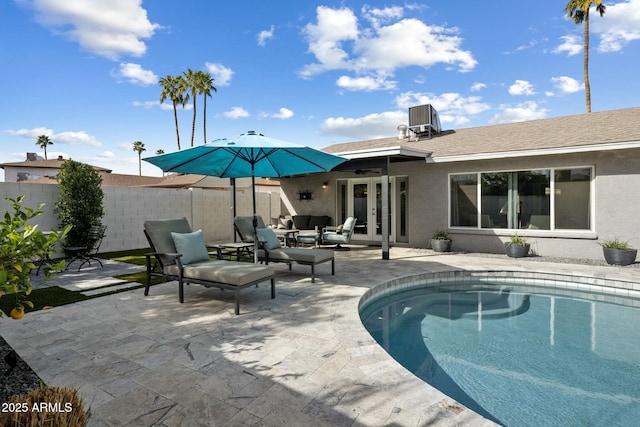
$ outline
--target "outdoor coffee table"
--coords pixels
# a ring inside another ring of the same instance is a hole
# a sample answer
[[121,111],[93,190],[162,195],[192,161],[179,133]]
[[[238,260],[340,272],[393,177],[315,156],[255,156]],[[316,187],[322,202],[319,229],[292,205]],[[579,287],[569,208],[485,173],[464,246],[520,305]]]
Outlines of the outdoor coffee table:
[[301,231],[297,229],[272,229],[278,238],[283,240],[285,245],[289,247],[293,246],[297,246],[296,235]]
[[210,246],[211,248],[215,248],[219,259],[222,259],[227,256],[230,260],[234,254],[237,260],[246,259],[253,259],[253,255],[254,243],[236,242],[232,242],[230,243],[223,243]]

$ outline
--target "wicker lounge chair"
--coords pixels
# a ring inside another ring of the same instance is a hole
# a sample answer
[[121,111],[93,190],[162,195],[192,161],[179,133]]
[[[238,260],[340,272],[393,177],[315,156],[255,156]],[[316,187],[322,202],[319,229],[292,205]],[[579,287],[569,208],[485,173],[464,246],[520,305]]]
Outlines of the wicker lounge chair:
[[[144,295],[148,295],[152,277],[162,277],[172,280],[177,280],[179,284],[179,297],[180,303],[184,303],[184,283],[192,283],[234,291],[235,296],[235,314],[239,314],[239,297],[240,289],[252,286],[267,281],[271,281],[271,299],[275,298],[275,283],[274,272],[271,266],[259,265],[215,259],[210,259],[200,230],[193,233],[186,218],[175,219],[147,221],[144,224],[144,231],[153,252],[145,254],[147,270],[147,280]],[[152,266],[152,259],[156,260]]]

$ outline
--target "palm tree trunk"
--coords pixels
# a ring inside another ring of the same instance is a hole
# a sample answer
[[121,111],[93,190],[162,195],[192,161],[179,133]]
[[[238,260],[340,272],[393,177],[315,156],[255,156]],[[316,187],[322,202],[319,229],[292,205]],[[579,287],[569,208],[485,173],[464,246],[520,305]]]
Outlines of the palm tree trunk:
[[178,150],[182,149],[181,148],[180,143],[179,129],[178,124],[177,111],[177,107],[176,102],[177,101],[173,100],[174,121],[175,123],[176,133]]
[[141,176],[141,152],[137,153],[139,154],[139,176]]
[[207,104],[206,99],[206,93],[204,96],[203,115],[203,135],[204,135],[203,139],[203,143],[206,144],[207,143],[206,132],[206,108]]
[[191,147],[195,146],[194,145],[195,126],[196,120],[196,102],[197,94],[194,93],[193,100],[193,113],[192,128],[191,143]]
[[589,12],[588,8],[585,12],[584,23],[584,44],[583,48],[584,52],[584,81],[585,85],[586,107],[587,113],[591,113],[591,96],[590,87],[588,66],[589,60]]

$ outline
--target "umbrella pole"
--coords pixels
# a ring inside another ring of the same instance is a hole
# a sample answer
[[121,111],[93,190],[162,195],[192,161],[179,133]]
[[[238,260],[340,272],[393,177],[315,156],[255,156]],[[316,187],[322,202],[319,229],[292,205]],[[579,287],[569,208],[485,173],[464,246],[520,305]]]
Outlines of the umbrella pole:
[[[232,203],[231,209],[232,217],[232,224],[234,223],[236,215],[236,179],[234,178],[230,178],[230,187]],[[237,242],[237,235],[236,231],[235,226],[232,226],[233,236],[233,243]]]
[[253,205],[253,216],[254,240],[254,263],[257,264],[258,262],[258,250],[259,250],[258,246],[257,228],[258,224],[257,215],[256,199],[255,182],[254,166],[252,163],[252,177],[251,175],[252,183]]

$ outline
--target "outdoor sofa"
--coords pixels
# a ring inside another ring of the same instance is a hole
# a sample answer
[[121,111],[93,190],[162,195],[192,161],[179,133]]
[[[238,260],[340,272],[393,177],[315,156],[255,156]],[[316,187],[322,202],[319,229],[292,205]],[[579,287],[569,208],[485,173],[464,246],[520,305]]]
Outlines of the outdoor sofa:
[[[311,266],[311,281],[315,284],[315,266],[327,262],[331,262],[331,274],[335,276],[335,258],[333,250],[327,249],[315,249],[283,247],[274,230],[265,226],[262,219],[258,214],[257,219],[258,226],[256,230],[259,245],[258,254],[258,259],[266,263],[273,262],[287,263],[290,271],[293,263]],[[235,228],[243,242],[254,242],[253,216],[240,216],[235,218],[234,223]]]
[[[263,282],[270,281],[271,287],[271,299],[275,298],[275,280],[273,266],[260,265],[216,259],[211,259],[206,247],[201,229],[193,233],[186,218],[178,219],[152,220],[144,222],[144,232],[153,252],[145,254],[146,260],[146,285],[144,295],[148,295],[152,277],[161,277],[179,282],[179,302],[184,303],[184,283],[192,283],[233,291],[235,298],[235,315],[239,314],[239,298],[240,290]],[[152,259],[156,260],[152,266]]]

